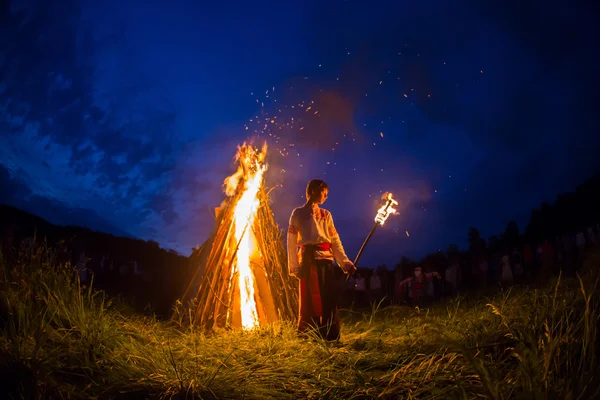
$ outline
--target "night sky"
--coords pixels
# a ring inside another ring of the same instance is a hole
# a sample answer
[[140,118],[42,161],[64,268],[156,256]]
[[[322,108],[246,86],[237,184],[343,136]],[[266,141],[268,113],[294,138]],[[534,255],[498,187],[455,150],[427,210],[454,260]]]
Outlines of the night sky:
[[[400,203],[399,210],[374,237],[363,258],[362,266],[393,265],[403,256],[419,257],[455,242],[464,248],[469,225],[477,226],[485,237],[502,232],[511,218],[523,229],[533,208],[584,181],[600,168],[599,49],[598,6],[592,2],[470,1],[242,1],[222,2],[182,1],[108,2],[66,0],[42,13],[35,1],[13,1],[10,19],[20,12],[45,16],[16,28],[3,24],[0,51],[0,201],[29,211],[58,224],[84,225],[94,229],[151,240],[186,255],[207,238],[212,227],[213,210],[224,198],[222,180],[234,171],[235,147],[249,137],[268,142],[270,154],[267,186],[272,188],[273,209],[283,229],[292,209],[302,204],[305,185],[311,178],[323,178],[330,186],[330,197],[323,206],[331,211],[347,251],[352,259],[372,225],[381,192],[392,191]],[[20,29],[43,33],[42,37],[22,35]]]

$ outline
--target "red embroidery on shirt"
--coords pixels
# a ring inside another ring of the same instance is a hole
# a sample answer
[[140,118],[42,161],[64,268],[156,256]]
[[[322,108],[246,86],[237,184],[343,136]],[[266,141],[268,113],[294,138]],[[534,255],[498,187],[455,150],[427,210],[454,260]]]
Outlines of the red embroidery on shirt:
[[323,209],[318,209],[315,214],[315,219],[318,221],[325,220],[327,215],[327,211]]
[[337,235],[337,233],[334,227],[329,227],[328,231],[329,235],[330,236],[332,237]]

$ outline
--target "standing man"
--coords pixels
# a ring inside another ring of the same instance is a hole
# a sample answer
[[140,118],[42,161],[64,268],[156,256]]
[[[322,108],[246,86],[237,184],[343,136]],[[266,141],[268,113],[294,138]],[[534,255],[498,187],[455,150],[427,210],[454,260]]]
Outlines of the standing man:
[[331,212],[318,207],[325,202],[328,196],[328,186],[323,180],[315,179],[309,182],[306,188],[306,196],[307,202],[301,207],[294,209],[290,217],[287,238],[288,266],[290,274],[300,279],[299,314],[298,331],[303,332],[314,328],[322,338],[333,341],[340,339],[339,322],[337,308],[336,283],[333,263],[334,259],[346,274],[355,272],[356,268],[346,255],[338,233],[335,228]]

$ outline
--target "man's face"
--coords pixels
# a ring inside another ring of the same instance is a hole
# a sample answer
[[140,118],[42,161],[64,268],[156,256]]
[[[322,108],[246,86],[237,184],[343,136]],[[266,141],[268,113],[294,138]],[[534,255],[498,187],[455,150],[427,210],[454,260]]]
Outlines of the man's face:
[[317,197],[317,204],[323,204],[326,200],[328,197],[328,189],[326,188],[322,190]]

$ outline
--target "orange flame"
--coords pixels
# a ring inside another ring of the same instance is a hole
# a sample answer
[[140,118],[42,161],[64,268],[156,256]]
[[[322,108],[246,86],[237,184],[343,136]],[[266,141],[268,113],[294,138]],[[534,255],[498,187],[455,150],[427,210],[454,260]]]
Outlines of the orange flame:
[[264,173],[267,169],[265,162],[267,147],[265,142],[261,151],[245,143],[239,147],[235,158],[239,165],[237,171],[225,180],[226,193],[229,197],[235,194],[239,185],[244,185],[240,188],[243,191],[235,207],[234,213],[235,238],[237,245],[236,264],[232,270],[231,280],[236,270],[238,273],[238,284],[241,307],[241,324],[244,329],[251,329],[258,326],[259,322],[254,290],[255,285],[253,272],[250,266],[250,258],[255,247],[252,226],[260,203],[257,196],[262,185]]
[[387,218],[392,214],[394,214],[398,211],[394,208],[398,203],[393,197],[392,193],[388,192],[383,195],[382,198],[386,202],[379,209],[375,218],[375,222],[383,226]]

